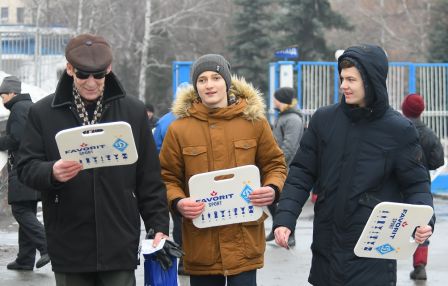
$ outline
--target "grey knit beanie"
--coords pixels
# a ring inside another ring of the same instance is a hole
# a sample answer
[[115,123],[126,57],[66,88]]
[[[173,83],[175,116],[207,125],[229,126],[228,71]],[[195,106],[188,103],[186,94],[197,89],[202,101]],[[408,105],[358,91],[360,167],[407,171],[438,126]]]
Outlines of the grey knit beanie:
[[0,94],[11,93],[20,94],[21,92],[21,83],[20,79],[15,76],[9,76],[4,78],[2,83],[0,87]]
[[226,59],[222,56],[217,54],[207,54],[198,58],[194,63],[191,69],[191,79],[195,90],[197,91],[196,83],[199,75],[206,71],[211,71],[219,73],[223,78],[225,80],[227,88],[227,92],[229,91],[231,84],[231,69],[230,65]]

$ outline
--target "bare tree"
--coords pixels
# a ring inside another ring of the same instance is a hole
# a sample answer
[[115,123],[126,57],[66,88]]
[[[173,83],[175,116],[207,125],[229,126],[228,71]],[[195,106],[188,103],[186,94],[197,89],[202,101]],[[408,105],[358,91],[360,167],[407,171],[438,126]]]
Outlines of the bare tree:
[[[119,0],[98,0],[92,1],[76,0],[44,0],[51,4],[45,11],[46,20],[41,23],[48,26],[56,25],[69,27],[78,33],[88,32],[105,36],[111,43],[114,52],[113,71],[119,75],[128,94],[137,95],[143,101],[150,101],[159,109],[166,110],[171,100],[170,92],[171,88],[171,63],[175,60],[192,60],[201,54],[209,52],[225,52],[228,12],[231,0],[135,0],[130,2]],[[36,3],[43,0],[26,0],[36,9]],[[215,9],[218,4],[221,9]]]
[[209,17],[217,13],[211,10],[215,1],[200,0],[190,1],[192,0],[180,1],[176,1],[175,4],[170,1],[163,2],[159,2],[158,11],[154,11],[154,16],[152,16],[152,7],[151,3],[155,0],[146,0],[145,21],[145,29],[143,38],[139,46],[141,49],[140,72],[139,79],[139,98],[143,101],[150,99],[145,97],[146,91],[146,77],[147,69],[152,66],[167,68],[171,67],[165,63],[161,63],[157,58],[157,55],[149,56],[152,36],[159,37],[171,30],[180,28],[179,26],[191,23],[191,19],[195,19]]
[[82,32],[82,28],[83,14],[83,6],[84,0],[79,0],[78,9],[78,14],[77,18],[78,18],[77,22],[76,33],[79,34]]
[[[330,1],[333,6],[349,19],[355,30],[351,32],[332,31],[327,34],[327,38],[336,46],[333,48],[344,48],[350,45],[358,43],[376,43],[384,47],[388,52],[390,59],[397,61],[422,61],[426,59],[426,54],[431,12],[430,7],[435,0],[399,0],[395,1],[377,0],[363,0],[359,1],[341,0]],[[350,6],[350,10],[345,8]]]
[[140,64],[139,88],[138,96],[140,100],[144,102],[146,101],[145,97],[146,85],[146,74],[148,58],[149,45],[151,37],[151,0],[146,0],[145,21],[145,30],[143,39],[142,44],[142,52]]

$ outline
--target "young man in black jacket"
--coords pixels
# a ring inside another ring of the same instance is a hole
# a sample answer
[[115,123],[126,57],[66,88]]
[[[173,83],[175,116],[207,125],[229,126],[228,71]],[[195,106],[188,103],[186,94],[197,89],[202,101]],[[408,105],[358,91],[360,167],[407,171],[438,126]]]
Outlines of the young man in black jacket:
[[[96,285],[129,286],[135,285],[135,275],[138,259],[137,255],[140,236],[140,215],[144,221],[146,229],[155,229],[155,245],[168,233],[169,221],[165,186],[160,177],[160,166],[144,104],[134,97],[126,95],[118,79],[112,71],[112,51],[110,45],[103,37],[89,34],[82,34],[70,40],[66,47],[65,55],[68,62],[66,70],[60,79],[55,93],[41,100],[31,107],[27,124],[19,154],[18,173],[23,182],[41,192],[44,212],[44,219],[48,242],[48,248],[57,285]],[[133,164],[84,170],[79,162],[61,160],[54,136],[60,131],[83,125],[111,122],[124,121],[130,123],[138,154],[138,160]]]
[[30,94],[21,94],[21,81],[15,76],[5,77],[0,87],[0,95],[4,105],[10,112],[6,127],[6,135],[0,137],[0,151],[8,151],[8,202],[11,206],[12,213],[19,225],[18,236],[19,251],[15,260],[7,265],[7,269],[14,270],[33,270],[35,261],[36,249],[40,252],[41,257],[36,264],[37,269],[51,262],[47,252],[47,248],[44,227],[39,221],[36,216],[37,210],[37,204],[40,199],[40,194],[36,191],[24,185],[18,180],[15,163],[16,154],[20,144],[25,126],[29,109],[32,104]]
[[[405,97],[402,103],[402,111],[405,116],[413,122],[418,132],[419,138],[419,142],[422,147],[423,153],[423,159],[422,157],[423,165],[429,170],[434,170],[444,165],[444,150],[439,138],[437,136],[421,119],[421,115],[425,108],[425,103],[423,97],[419,94],[410,94]],[[413,256],[413,265],[414,269],[410,274],[410,278],[416,280],[426,280],[427,278],[426,268],[428,257],[428,253],[429,239],[424,243],[419,245]]]
[[[315,206],[312,249],[313,257],[309,280],[312,285],[321,286],[345,286],[372,285],[372,280],[377,285],[396,285],[396,261],[357,257],[353,250],[375,205],[382,201],[402,202],[416,204],[433,205],[428,173],[421,161],[422,152],[414,126],[400,114],[389,106],[386,84],[388,69],[388,62],[385,52],[380,47],[368,45],[349,47],[338,60],[338,65],[343,95],[340,103],[318,109],[312,116],[308,128],[303,137],[298,151],[290,167],[287,179],[280,198],[274,222],[276,243],[287,248],[287,241],[291,231],[295,229],[296,220],[312,189],[318,196]],[[415,234],[415,240],[422,244],[432,233],[434,221],[427,225],[418,227]]]

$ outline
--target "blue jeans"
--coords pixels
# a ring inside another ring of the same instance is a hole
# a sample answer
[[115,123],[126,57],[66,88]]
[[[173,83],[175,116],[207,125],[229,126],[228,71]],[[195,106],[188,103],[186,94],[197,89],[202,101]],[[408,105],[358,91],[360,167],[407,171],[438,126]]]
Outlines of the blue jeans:
[[202,276],[192,275],[190,277],[190,286],[225,286],[227,281],[227,286],[256,286],[256,270],[253,270],[230,276],[216,275],[206,275]]

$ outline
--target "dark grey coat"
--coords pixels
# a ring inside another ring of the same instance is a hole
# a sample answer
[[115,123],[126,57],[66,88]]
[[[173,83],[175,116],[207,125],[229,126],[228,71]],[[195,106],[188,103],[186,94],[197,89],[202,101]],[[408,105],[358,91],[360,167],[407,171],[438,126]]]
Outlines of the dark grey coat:
[[304,122],[300,111],[293,109],[288,109],[280,113],[274,124],[273,133],[276,140],[279,146],[283,152],[285,157],[285,160],[288,166],[292,161],[295,155],[300,144],[304,129]]
[[25,126],[29,109],[33,103],[32,102],[29,94],[18,94],[5,104],[5,107],[11,111],[7,122],[5,135],[0,138],[0,151],[8,151],[8,202],[9,204],[26,201],[35,201],[40,200],[40,194],[34,190],[21,183],[18,179],[15,164],[15,160]]
[[440,167],[444,164],[444,150],[439,138],[437,136],[424,122],[423,123],[419,117],[415,119],[410,119],[413,123],[418,131],[419,137],[419,142],[422,147],[424,156],[423,157],[423,163],[427,168],[429,170],[434,170]]
[[416,204],[433,205],[428,173],[421,162],[422,154],[416,130],[410,122],[389,106],[386,85],[388,63],[385,55],[381,48],[372,46],[364,46],[347,49],[342,57],[353,57],[365,72],[364,77],[366,92],[367,108],[359,108],[346,104],[343,96],[341,103],[318,109],[311,119],[309,126],[302,139],[300,147],[290,167],[289,174],[279,201],[278,209],[275,216],[274,227],[285,226],[295,230],[296,220],[309,196],[311,188],[318,196],[315,209],[312,249],[313,258],[309,279],[310,284],[321,286],[391,286],[396,284],[396,261],[356,257],[353,249],[375,205],[383,201],[402,202]]

